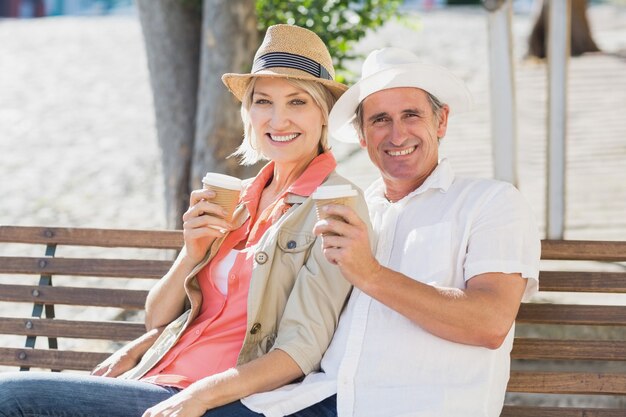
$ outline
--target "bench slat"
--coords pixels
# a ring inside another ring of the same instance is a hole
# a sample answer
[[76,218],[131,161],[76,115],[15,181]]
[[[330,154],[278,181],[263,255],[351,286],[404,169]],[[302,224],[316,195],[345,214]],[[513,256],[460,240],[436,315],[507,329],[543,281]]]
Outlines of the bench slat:
[[575,305],[557,304],[522,303],[519,311],[516,320],[521,323],[554,324],[601,325],[608,325],[621,326],[626,325],[626,306]]
[[616,262],[626,261],[626,241],[580,241],[570,240],[566,241],[554,240],[543,240],[541,243],[541,259],[546,260],[586,260],[609,261],[618,261]]
[[172,265],[172,261],[148,260],[103,259],[64,258],[42,257],[0,257],[0,273],[59,275],[128,278],[126,277],[158,279],[162,277]]
[[541,291],[587,292],[626,293],[626,272],[574,272],[552,271],[541,271],[539,278]]
[[620,395],[626,394],[626,374],[621,373],[583,372],[548,372],[526,371],[511,371],[510,379],[508,384],[507,391],[512,392],[541,393],[566,394],[583,394]]
[[501,414],[500,417],[624,417],[625,413],[625,409],[602,409],[580,408],[556,407],[543,407],[521,406],[507,406],[505,405]]
[[99,322],[52,319],[26,318],[12,318],[0,317],[0,334],[8,334],[24,336],[36,336],[66,338],[95,339],[105,340],[128,341],[136,338],[145,333],[145,326],[141,323],[114,321]]
[[26,227],[20,226],[0,226],[0,242],[18,243],[52,244],[67,245],[109,247],[148,248],[157,249],[180,249],[183,244],[182,231],[178,230],[171,231],[167,230],[156,231],[152,230],[93,229],[87,228]]
[[90,352],[65,351],[38,349],[16,348],[0,348],[0,365],[8,366],[27,367],[62,370],[75,370],[90,371],[99,363],[108,357],[110,353]]
[[137,290],[86,288],[39,286],[13,285],[8,285],[0,284],[0,301],[37,303],[46,304],[61,304],[83,306],[114,307],[135,310],[140,310],[144,308],[145,299],[147,296],[147,291]]
[[511,356],[514,359],[529,359],[578,360],[598,360],[621,361],[626,360],[626,341],[605,340],[601,341],[597,340],[562,340],[546,339],[516,338],[512,349]]

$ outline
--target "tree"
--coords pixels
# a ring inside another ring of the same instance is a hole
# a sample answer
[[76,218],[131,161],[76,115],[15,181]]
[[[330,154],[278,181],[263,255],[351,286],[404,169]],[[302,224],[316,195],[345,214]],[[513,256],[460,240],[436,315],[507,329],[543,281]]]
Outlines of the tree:
[[182,216],[187,207],[190,190],[200,187],[200,180],[207,170],[225,172],[242,177],[250,174],[233,159],[226,159],[241,141],[242,133],[238,102],[221,84],[220,77],[223,73],[248,67],[258,42],[253,3],[248,0],[206,0],[203,6],[193,2],[177,0],[138,0],[139,15],[144,34],[156,115],[156,124],[165,184],[166,220],[168,228],[181,228]]
[[198,65],[189,64],[198,61],[201,22],[198,14],[177,0],[138,0],[137,4],[145,43],[156,117],[156,124],[165,184],[166,222],[169,228],[179,228],[181,220],[179,215],[186,206],[184,196],[188,193],[190,176],[189,168],[195,133],[196,97],[198,86]]
[[253,175],[259,167],[241,167],[234,158],[227,158],[241,142],[243,130],[239,114],[240,104],[221,83],[221,74],[228,72],[249,72],[253,57],[266,26],[277,23],[297,24],[315,31],[328,45],[338,72],[342,72],[344,60],[355,58],[350,51],[352,44],[365,35],[368,29],[377,28],[396,13],[400,0],[239,0],[138,0],[139,15],[144,35],[156,114],[157,135],[161,151],[165,184],[166,220],[168,228],[181,228],[181,218],[188,205],[189,191],[200,186],[201,177],[208,171],[220,172],[241,177]]
[[[570,54],[573,56],[578,56],[588,52],[598,52],[599,49],[593,39],[591,33],[586,13],[587,7],[587,0],[571,0],[571,7],[570,32]],[[548,9],[548,2],[544,1],[540,12],[534,24],[529,40],[529,46],[528,55],[544,59],[547,55]]]

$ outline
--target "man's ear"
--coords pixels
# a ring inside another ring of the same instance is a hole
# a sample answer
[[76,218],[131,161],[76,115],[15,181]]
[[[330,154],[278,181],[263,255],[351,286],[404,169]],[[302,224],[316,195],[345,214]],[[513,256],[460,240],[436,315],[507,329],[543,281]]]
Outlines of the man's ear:
[[366,149],[366,142],[362,136],[360,134],[359,136],[359,143],[361,147],[362,148]]
[[450,108],[447,104],[444,104],[439,113],[439,117],[437,131],[437,137],[442,139],[445,135],[447,130],[447,125]]

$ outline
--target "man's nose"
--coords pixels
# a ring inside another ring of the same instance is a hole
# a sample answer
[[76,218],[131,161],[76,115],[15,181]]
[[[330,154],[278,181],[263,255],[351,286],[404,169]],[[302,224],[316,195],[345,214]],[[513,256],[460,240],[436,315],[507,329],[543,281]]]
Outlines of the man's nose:
[[402,121],[394,121],[392,127],[390,138],[391,143],[395,145],[402,145],[407,138],[408,134],[406,127]]

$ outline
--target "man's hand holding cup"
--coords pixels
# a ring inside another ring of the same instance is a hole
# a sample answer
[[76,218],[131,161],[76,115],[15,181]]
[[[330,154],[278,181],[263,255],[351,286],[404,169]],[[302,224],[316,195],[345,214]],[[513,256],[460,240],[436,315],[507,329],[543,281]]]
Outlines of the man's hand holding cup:
[[338,186],[321,186],[313,193],[312,197],[315,201],[318,220],[313,230],[315,234],[322,237],[323,253],[330,262],[339,266],[345,278],[354,284],[356,279],[362,275],[363,268],[370,263],[377,264],[371,253],[370,242],[367,226],[358,215],[354,209],[354,204],[358,192],[348,185]]

